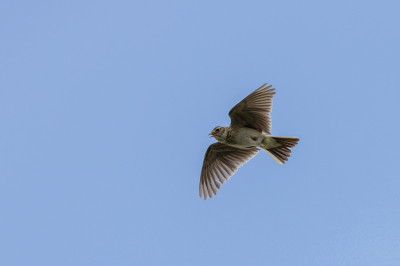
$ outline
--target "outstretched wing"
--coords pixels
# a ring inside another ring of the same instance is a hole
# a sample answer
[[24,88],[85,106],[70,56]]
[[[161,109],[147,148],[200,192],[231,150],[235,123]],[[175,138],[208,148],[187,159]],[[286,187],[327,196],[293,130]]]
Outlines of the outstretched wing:
[[258,149],[254,147],[245,149],[234,148],[218,142],[210,145],[206,152],[201,172],[199,188],[200,197],[204,197],[205,201],[208,195],[212,199],[213,194],[217,195],[217,189],[236,172],[238,168],[257,154]]
[[236,105],[230,110],[229,115],[231,119],[231,125],[235,127],[246,127],[253,128],[261,132],[264,132],[270,135],[271,123],[270,113],[272,109],[272,98],[275,93],[275,88],[271,89],[272,85],[266,87],[267,83],[256,90],[250,94]]

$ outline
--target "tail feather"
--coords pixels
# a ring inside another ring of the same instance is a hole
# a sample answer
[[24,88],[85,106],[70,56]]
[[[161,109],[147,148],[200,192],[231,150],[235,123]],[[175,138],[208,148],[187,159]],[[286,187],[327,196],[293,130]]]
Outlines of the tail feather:
[[276,147],[268,149],[264,149],[277,163],[281,165],[285,163],[288,159],[290,157],[291,151],[289,148],[293,148],[294,147],[298,144],[299,138],[297,137],[272,137],[277,143],[281,145],[281,146]]

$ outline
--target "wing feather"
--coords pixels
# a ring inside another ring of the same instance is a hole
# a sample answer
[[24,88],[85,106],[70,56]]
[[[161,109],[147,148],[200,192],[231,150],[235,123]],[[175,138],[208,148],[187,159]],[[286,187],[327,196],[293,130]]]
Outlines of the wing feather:
[[267,86],[266,87],[267,83],[256,90],[250,94],[241,101],[230,110],[229,115],[231,119],[231,125],[237,127],[246,127],[253,128],[261,132],[266,132],[264,133],[270,134],[271,126],[271,120],[270,113],[272,109],[272,98],[275,93],[275,88],[271,88],[272,85]]
[[257,154],[258,150],[256,147],[246,149],[242,149],[231,147],[218,142],[210,145],[206,152],[204,160],[200,178],[199,191],[200,197],[204,197],[205,201],[209,197],[211,198],[217,194],[217,190],[236,172],[238,168]]

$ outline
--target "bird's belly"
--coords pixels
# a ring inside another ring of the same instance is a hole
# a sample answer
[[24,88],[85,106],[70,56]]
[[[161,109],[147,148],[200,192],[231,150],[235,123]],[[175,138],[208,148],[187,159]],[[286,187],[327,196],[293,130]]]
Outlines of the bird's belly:
[[238,148],[256,147],[260,145],[263,139],[263,134],[253,129],[247,128],[242,128],[237,131],[237,132],[235,140],[230,146],[232,146]]

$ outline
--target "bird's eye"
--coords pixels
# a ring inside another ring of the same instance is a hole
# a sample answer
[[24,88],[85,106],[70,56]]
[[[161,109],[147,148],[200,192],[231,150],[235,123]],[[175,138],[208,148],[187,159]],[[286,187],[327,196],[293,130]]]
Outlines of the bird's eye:
[[216,129],[216,132],[219,132],[219,129]]

